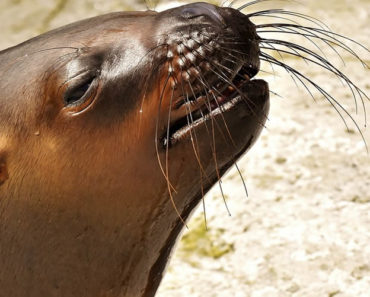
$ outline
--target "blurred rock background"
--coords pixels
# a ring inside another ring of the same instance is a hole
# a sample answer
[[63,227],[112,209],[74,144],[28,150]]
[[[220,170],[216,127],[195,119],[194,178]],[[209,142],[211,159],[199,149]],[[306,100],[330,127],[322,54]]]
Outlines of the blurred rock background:
[[[249,196],[246,197],[240,177],[234,168],[225,176],[222,183],[231,216],[227,212],[217,186],[205,198],[208,231],[204,225],[204,215],[202,207],[197,210],[189,223],[189,230],[185,230],[158,293],[158,297],[201,297],[249,296],[254,297],[370,297],[370,158],[360,134],[349,120],[350,128],[348,132],[335,110],[316,92],[314,102],[302,87],[298,88],[283,71],[275,69],[277,75],[261,74],[263,78],[269,81],[271,90],[284,97],[271,96],[271,111],[267,126],[258,142],[247,155],[238,162],[248,187]],[[11,46],[43,32],[79,19],[118,10],[143,10],[147,7],[161,9],[171,4],[165,1],[153,0],[147,4],[143,1],[124,0],[0,0],[0,50]],[[248,9],[286,8],[313,16],[323,21],[334,31],[354,39],[370,48],[370,0],[303,0],[301,1],[269,1],[254,5]],[[303,71],[339,100],[357,121],[367,142],[370,147],[370,132],[364,128],[364,115],[360,101],[357,115],[351,91],[338,80],[321,69],[306,66],[302,60],[284,57],[286,62]],[[344,58],[345,66],[332,50],[326,50],[325,54],[370,96],[370,71],[345,52],[340,51]],[[370,53],[358,46],[348,42],[369,65]],[[253,21],[266,22],[283,21],[271,19],[254,19]],[[365,101],[366,110],[370,114],[370,104]],[[299,42],[311,46],[307,41],[301,38]],[[264,70],[271,71],[269,65],[263,65]],[[290,40],[297,41],[290,36],[284,36]]]

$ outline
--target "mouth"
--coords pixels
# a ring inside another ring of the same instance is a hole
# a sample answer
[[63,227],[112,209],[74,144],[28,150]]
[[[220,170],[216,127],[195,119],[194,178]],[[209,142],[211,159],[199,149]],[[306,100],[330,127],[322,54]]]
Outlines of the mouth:
[[162,138],[162,143],[164,147],[171,147],[191,133],[195,129],[199,126],[205,124],[209,121],[224,117],[225,114],[231,112],[236,109],[241,105],[245,105],[251,114],[257,113],[261,106],[260,102],[265,102],[268,97],[268,86],[265,81],[258,79],[251,79],[258,73],[258,69],[250,66],[242,65],[232,79],[222,77],[211,86],[205,84],[197,90],[192,89],[190,93],[183,96],[174,101],[173,108],[174,113],[180,114],[175,121],[172,122],[169,129]]

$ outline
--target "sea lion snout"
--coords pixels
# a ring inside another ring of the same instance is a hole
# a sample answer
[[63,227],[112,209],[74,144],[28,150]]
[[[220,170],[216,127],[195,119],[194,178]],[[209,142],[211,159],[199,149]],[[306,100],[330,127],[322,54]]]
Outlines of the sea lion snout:
[[[251,83],[250,80],[259,72],[260,66],[259,51],[259,38],[256,32],[256,27],[248,18],[237,10],[230,8],[224,8],[205,3],[194,3],[159,13],[156,18],[161,20],[157,30],[157,36],[161,36],[159,42],[164,60],[162,67],[164,73],[162,77],[169,77],[163,84],[163,95],[160,99],[163,112],[161,116],[165,122],[159,132],[164,149],[183,142],[181,140],[192,138],[191,134],[197,133],[206,137],[210,132],[205,131],[201,132],[198,128],[208,121],[213,122],[218,119],[221,127],[227,126],[231,127],[233,122],[255,137],[260,131],[259,126],[263,125],[266,118],[269,95],[268,85],[261,81]],[[233,144],[239,143],[240,147],[245,147],[245,143],[250,143],[241,135],[236,135],[234,131]],[[237,114],[253,115],[257,117],[242,120]],[[225,155],[231,155],[235,150],[231,149]],[[226,113],[235,114],[227,118]],[[216,133],[216,138],[223,138]],[[230,134],[226,130],[223,134]]]
[[182,80],[183,88],[190,93],[188,82],[192,83],[193,90],[197,93],[204,88],[204,83],[200,82],[199,76],[210,85],[216,84],[220,79],[220,72],[224,79],[233,79],[242,68],[252,79],[260,70],[259,47],[260,39],[257,34],[255,25],[247,17],[235,9],[218,7],[207,3],[194,3],[159,13],[156,17],[158,22],[157,36],[161,36],[157,44],[166,44],[162,51],[167,51],[167,68],[179,86]]

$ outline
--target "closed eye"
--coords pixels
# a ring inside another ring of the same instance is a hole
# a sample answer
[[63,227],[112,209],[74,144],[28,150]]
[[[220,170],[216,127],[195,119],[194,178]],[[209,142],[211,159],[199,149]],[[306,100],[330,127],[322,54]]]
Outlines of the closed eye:
[[70,85],[67,89],[64,95],[64,102],[65,106],[75,106],[79,104],[82,104],[85,100],[89,92],[88,92],[93,83],[95,76],[88,76],[86,79],[86,77],[81,79],[81,78],[74,79],[72,80],[77,82],[71,82],[69,83]]
[[65,105],[77,104],[77,102],[83,98],[84,94],[87,92],[91,85],[94,79],[95,78],[91,78],[90,80],[86,82],[69,92],[65,94],[64,99]]
[[76,75],[65,82],[67,86],[63,96],[63,101],[65,108],[68,112],[75,113],[81,112],[89,107],[93,103],[96,96],[99,84],[99,79],[97,71],[86,71],[77,75]]

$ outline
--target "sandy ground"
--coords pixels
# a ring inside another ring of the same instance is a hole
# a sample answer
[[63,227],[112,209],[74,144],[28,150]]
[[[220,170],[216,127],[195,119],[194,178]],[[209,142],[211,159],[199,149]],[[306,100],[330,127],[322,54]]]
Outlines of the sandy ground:
[[[197,210],[177,247],[158,293],[158,297],[212,296],[269,297],[318,297],[370,297],[370,158],[360,134],[347,117],[350,128],[349,133],[337,113],[319,94],[315,93],[315,103],[302,87],[298,89],[288,76],[277,70],[277,77],[266,74],[262,77],[270,82],[270,89],[284,97],[272,96],[269,121],[259,141],[248,154],[238,162],[248,187],[249,196],[246,197],[242,183],[235,169],[231,170],[223,179],[223,187],[231,216],[227,212],[217,186],[205,198],[208,228],[205,232],[202,206]],[[124,1],[50,1],[2,0],[0,6],[1,35],[0,48],[4,48],[49,29],[77,19],[105,12],[124,8]],[[301,1],[304,5],[275,1],[280,6],[312,15],[324,21],[335,31],[348,36],[370,47],[370,0]],[[359,102],[359,110],[356,116],[354,101],[349,90],[338,80],[317,68],[304,66],[304,62],[293,58],[285,61],[305,72],[339,100],[357,121],[370,147],[370,131],[364,129],[364,113]],[[370,96],[370,72],[342,51],[347,67],[341,66],[341,62],[330,49],[326,54]],[[358,47],[354,47],[365,60],[370,64],[370,54]],[[126,2],[126,8],[141,7],[133,2]],[[366,102],[366,109],[370,115],[370,104]],[[256,8],[271,7],[271,3]],[[266,64],[264,69],[272,71]]]

